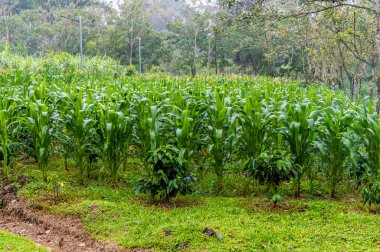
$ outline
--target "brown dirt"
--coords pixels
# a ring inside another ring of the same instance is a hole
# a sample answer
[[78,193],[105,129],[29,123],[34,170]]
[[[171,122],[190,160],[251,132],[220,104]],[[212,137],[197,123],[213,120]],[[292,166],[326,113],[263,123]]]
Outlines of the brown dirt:
[[25,200],[14,200],[0,211],[0,229],[6,230],[16,234],[28,237],[36,243],[46,247],[53,251],[58,251],[83,252],[87,251],[96,252],[100,252],[143,251],[141,250],[130,250],[124,249],[115,244],[95,240],[85,233],[82,221],[78,218],[70,216],[63,216],[49,215],[33,209],[29,209]]
[[86,233],[82,222],[80,218],[74,216],[56,215],[51,215],[29,205],[26,199],[19,198],[16,191],[25,184],[29,180],[34,179],[30,177],[20,176],[12,185],[10,182],[0,190],[0,230],[6,230],[29,238],[37,244],[47,247],[50,251],[57,252],[100,252],[149,251],[138,248],[132,249],[126,249],[121,247],[114,243],[110,243],[93,239]]

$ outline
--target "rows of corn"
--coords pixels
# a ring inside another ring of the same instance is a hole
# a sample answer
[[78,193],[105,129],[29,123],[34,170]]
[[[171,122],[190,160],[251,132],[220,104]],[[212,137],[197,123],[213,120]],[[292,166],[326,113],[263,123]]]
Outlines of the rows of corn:
[[146,192],[159,199],[169,199],[179,193],[189,193],[201,170],[214,174],[217,178],[216,186],[222,186],[225,177],[233,173],[252,177],[254,181],[265,185],[275,193],[282,181],[290,181],[296,195],[301,194],[301,186],[305,181],[324,180],[328,186],[331,196],[335,198],[339,183],[352,182],[364,194],[364,199],[370,203],[380,203],[379,171],[380,167],[380,121],[370,100],[365,98],[354,102],[341,92],[332,90],[322,85],[307,85],[287,80],[262,77],[199,77],[195,79],[161,76],[130,76],[118,63],[105,59],[87,59],[85,70],[78,70],[78,59],[65,54],[36,58],[1,55],[0,62],[0,147],[1,171],[4,177],[12,173],[13,165],[21,155],[34,158],[44,180],[48,178],[48,164],[52,157],[60,157],[65,160],[73,160],[80,184],[85,184],[87,174],[97,167],[105,169],[110,184],[115,186],[130,157],[138,157],[144,168],[137,191]]

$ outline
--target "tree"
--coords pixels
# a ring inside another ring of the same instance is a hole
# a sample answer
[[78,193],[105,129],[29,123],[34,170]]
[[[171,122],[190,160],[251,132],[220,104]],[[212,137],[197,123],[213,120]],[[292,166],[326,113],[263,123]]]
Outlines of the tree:
[[[372,73],[374,81],[377,87],[377,102],[378,112],[380,112],[380,69],[379,65],[380,53],[380,0],[339,1],[333,0],[316,0],[286,1],[287,8],[283,8],[284,5],[279,2],[273,3],[273,1],[264,0],[260,0],[254,2],[250,11],[240,11],[241,15],[249,20],[251,20],[258,17],[260,13],[266,12],[265,19],[280,20],[294,18],[300,18],[309,17],[313,18],[326,12],[333,10],[339,10],[343,12],[354,14],[353,16],[356,16],[356,12],[366,11],[367,19],[372,20],[368,25],[374,33],[373,40],[375,58],[372,62],[362,57],[356,45],[356,43],[352,44],[343,43],[343,39],[341,41],[346,50],[350,51],[351,55],[357,62],[361,61],[362,63],[357,63],[355,72],[363,70],[363,64],[366,64],[373,68]],[[352,75],[348,65],[345,63],[339,67],[348,75],[351,80],[351,89],[354,93],[357,80],[357,76]],[[225,6],[232,7],[237,6],[238,0],[222,0],[221,3]],[[329,17],[323,20],[327,23],[337,16],[335,13]],[[340,58],[344,55],[340,54]],[[355,34],[356,30],[353,31]]]
[[205,55],[207,50],[207,30],[206,32],[208,16],[206,15],[202,15],[197,13],[192,16],[190,12],[186,20],[179,20],[169,23],[168,26],[169,35],[168,38],[170,42],[172,49],[174,53],[175,60],[181,62],[180,67],[185,70],[190,72],[193,77],[196,76],[199,64],[200,64],[200,59],[206,59]]

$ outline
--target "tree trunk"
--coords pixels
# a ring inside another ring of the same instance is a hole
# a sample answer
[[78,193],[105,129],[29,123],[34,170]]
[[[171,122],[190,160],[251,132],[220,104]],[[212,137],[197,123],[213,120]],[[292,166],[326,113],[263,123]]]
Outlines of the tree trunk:
[[131,42],[130,45],[129,60],[129,65],[132,65],[133,61],[133,50],[134,42]]
[[210,76],[211,68],[210,69],[211,62],[211,39],[208,39],[208,47],[207,62],[208,73]]
[[[379,59],[380,57],[380,0],[375,0],[375,10],[376,26],[376,30],[375,28],[376,33],[375,40],[378,57]],[[375,72],[375,76],[374,77],[377,88],[377,111],[379,114],[380,110],[380,71],[379,67],[376,68],[374,72]]]
[[343,72],[343,68],[341,65],[339,68],[339,82],[338,80],[339,89],[344,91],[344,79]]
[[377,73],[375,77],[375,79],[377,90],[377,103],[376,110],[377,108],[377,113],[380,114],[380,80],[379,73]]
[[214,46],[215,60],[214,58],[215,64],[215,73],[217,76],[218,72],[218,62],[217,47],[217,34],[215,34],[215,42]]
[[351,99],[353,99],[355,95],[356,91],[356,79],[354,75],[349,75],[350,83],[350,93]]
[[251,59],[252,69],[252,75],[256,76],[257,75],[257,71],[254,59]]
[[192,69],[192,76],[195,77],[197,72],[196,67],[196,56],[197,40],[197,32],[194,36],[194,41],[193,56],[193,61],[191,71]]

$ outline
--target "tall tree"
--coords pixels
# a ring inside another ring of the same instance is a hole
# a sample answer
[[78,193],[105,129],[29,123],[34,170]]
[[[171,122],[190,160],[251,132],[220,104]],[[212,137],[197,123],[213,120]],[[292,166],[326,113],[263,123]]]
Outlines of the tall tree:
[[[314,18],[323,13],[333,10],[338,10],[351,13],[353,17],[354,12],[365,11],[367,19],[373,21],[366,24],[369,26],[366,31],[374,31],[373,41],[375,50],[376,59],[371,61],[362,57],[355,46],[355,44],[348,44],[341,41],[343,47],[351,52],[351,56],[355,58],[356,61],[362,61],[356,64],[356,71],[360,71],[363,70],[363,65],[368,65],[373,68],[372,74],[377,87],[377,96],[378,112],[380,112],[380,68],[379,64],[380,56],[380,0],[356,0],[351,1],[337,0],[301,0],[285,1],[281,0],[277,1],[261,0],[249,2],[255,3],[251,7],[250,11],[240,11],[240,15],[249,20],[255,18],[264,16],[265,19],[280,20],[292,18],[302,18],[309,17]],[[236,8],[241,1],[233,0],[221,0],[222,5],[232,8]],[[351,89],[354,90],[357,80],[355,80],[355,76],[349,76],[351,75],[347,64],[340,67],[342,67],[351,80],[352,85]],[[325,19],[326,22],[331,22],[331,18],[337,17],[334,13],[329,19]]]

